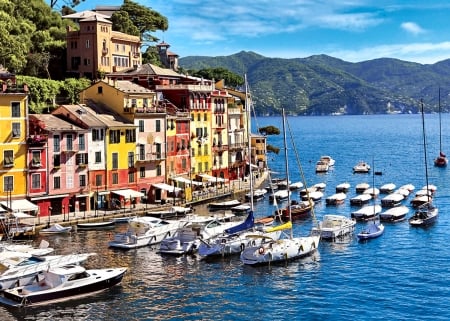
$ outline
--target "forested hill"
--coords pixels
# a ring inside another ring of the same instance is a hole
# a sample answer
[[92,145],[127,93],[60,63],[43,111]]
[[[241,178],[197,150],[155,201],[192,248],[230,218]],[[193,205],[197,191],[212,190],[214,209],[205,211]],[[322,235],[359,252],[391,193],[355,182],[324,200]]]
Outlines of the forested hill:
[[243,51],[232,55],[215,57],[199,56],[180,57],[179,65],[186,70],[222,67],[240,75],[247,74],[250,87],[257,113],[261,115],[279,114],[282,107],[291,114],[324,115],[335,113],[358,114],[376,114],[392,112],[413,113],[418,112],[422,98],[426,112],[439,110],[439,87],[441,91],[440,99],[442,111],[450,111],[450,59],[427,65],[388,58],[377,59],[355,63],[348,62],[325,55],[317,55],[305,58],[284,59],[280,58],[268,58],[253,52]]

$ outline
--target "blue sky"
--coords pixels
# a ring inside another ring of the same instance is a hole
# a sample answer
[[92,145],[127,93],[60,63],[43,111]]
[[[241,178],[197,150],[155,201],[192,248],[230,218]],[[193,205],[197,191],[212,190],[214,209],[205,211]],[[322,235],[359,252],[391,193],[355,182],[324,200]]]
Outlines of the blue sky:
[[[181,57],[192,56],[226,56],[242,51],[252,51],[267,57],[292,58],[302,58],[317,54],[325,54],[351,62],[356,62],[385,57],[428,64],[450,58],[450,0],[411,0],[407,1],[367,0],[296,0],[286,1],[250,0],[134,0],[136,2],[149,7],[167,17],[169,21],[169,29],[163,33],[159,32],[155,35],[171,45],[170,49]],[[97,5],[121,5],[123,0],[87,0],[74,9],[78,11],[93,9]]]

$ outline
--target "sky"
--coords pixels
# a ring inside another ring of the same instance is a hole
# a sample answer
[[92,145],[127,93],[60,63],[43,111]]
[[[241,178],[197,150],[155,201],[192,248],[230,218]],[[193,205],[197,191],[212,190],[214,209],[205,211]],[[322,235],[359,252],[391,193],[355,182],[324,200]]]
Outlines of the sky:
[[[289,58],[304,58],[313,55],[324,54],[350,62],[357,62],[380,58],[394,58],[424,64],[430,64],[450,58],[450,0],[292,0],[288,1],[246,0],[134,0],[138,3],[154,10],[168,18],[170,28],[166,31],[154,33],[160,40],[170,44],[170,50],[182,58],[188,56],[227,56],[243,51],[252,51],[266,57]],[[90,10],[99,5],[121,5],[123,0],[86,0],[76,7],[76,11]]]

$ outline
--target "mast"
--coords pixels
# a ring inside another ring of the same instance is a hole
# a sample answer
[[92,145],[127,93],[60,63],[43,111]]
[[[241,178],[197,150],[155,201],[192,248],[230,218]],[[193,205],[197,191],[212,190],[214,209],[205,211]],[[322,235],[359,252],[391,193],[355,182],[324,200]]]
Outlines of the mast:
[[247,134],[248,148],[247,152],[248,156],[249,171],[250,181],[249,179],[250,191],[250,207],[252,212],[254,211],[253,186],[253,176],[252,172],[251,151],[251,102],[250,95],[248,87],[247,77],[245,73],[244,77],[245,83],[245,101],[247,129]]
[[[292,221],[291,214],[291,203],[289,185],[289,175],[288,156],[287,147],[286,126],[285,111],[283,107],[282,111],[283,127],[283,133],[285,157],[285,163],[286,177],[288,189],[288,202],[287,209],[289,212],[289,220]],[[293,236],[293,231],[291,227],[290,232],[290,237],[292,240]]]
[[441,123],[441,109],[440,92],[440,88],[439,86],[438,96],[439,100],[438,98],[439,104],[438,102],[439,110],[439,140],[440,152],[442,152],[442,140]]
[[430,202],[430,198],[428,186],[428,178],[427,159],[426,140],[425,125],[424,114],[423,99],[421,99],[421,106],[422,120],[423,138],[424,156],[425,168],[426,186],[428,203]]

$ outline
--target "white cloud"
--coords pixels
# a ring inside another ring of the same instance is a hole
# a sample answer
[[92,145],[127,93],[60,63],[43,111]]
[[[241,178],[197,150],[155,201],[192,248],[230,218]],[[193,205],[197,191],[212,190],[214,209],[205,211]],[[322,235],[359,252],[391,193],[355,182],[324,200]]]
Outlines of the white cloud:
[[413,22],[405,22],[401,24],[401,28],[411,34],[416,35],[421,34],[425,32],[425,30],[423,29],[417,24]]

